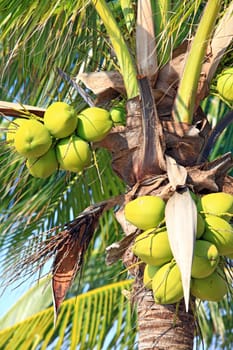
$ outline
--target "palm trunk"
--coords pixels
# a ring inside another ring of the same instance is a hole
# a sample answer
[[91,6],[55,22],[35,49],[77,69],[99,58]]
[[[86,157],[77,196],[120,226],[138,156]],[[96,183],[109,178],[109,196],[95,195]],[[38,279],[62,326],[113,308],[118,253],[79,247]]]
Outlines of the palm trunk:
[[184,302],[181,302],[178,307],[174,304],[170,305],[159,305],[154,303],[152,292],[151,290],[145,290],[142,286],[138,287],[140,291],[137,295],[138,331],[139,329],[139,343],[138,350],[169,350],[173,349],[180,350],[193,350],[193,343],[195,326],[193,313],[190,311],[186,314]]

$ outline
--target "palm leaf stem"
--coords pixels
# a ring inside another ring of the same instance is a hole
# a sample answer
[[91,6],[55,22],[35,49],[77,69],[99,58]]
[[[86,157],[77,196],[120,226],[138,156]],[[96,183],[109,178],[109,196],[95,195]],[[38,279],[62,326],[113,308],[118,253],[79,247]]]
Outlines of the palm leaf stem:
[[173,112],[173,118],[179,122],[192,123],[192,119],[197,89],[201,71],[202,66],[208,43],[218,15],[220,10],[221,2],[220,0],[209,0],[206,6],[199,25],[191,47],[190,51],[188,55],[183,74],[178,90],[177,95],[175,101]]
[[101,18],[104,24],[106,29],[113,46],[114,50],[120,66],[121,73],[123,77],[128,99],[132,98],[138,95],[138,86],[136,76],[136,70],[131,57],[128,49],[122,34],[115,20],[113,15],[108,6],[104,0],[92,0],[93,5]]
[[139,1],[138,2],[137,16],[136,37],[137,63],[138,71],[140,75],[148,77],[151,83],[153,87],[158,71],[157,58],[156,43],[155,39],[153,18],[151,5],[150,0]]

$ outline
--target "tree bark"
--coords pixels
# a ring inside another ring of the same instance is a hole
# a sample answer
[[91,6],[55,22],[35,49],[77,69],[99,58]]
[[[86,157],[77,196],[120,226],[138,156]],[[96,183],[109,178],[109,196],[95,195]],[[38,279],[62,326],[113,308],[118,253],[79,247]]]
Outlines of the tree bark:
[[183,300],[181,301],[179,305],[174,304],[170,305],[159,305],[154,302],[153,295],[151,290],[146,290],[141,283],[141,285],[136,284],[135,288],[140,292],[135,291],[137,306],[139,338],[139,350],[170,350],[174,349],[179,350],[193,350],[193,343],[195,327],[194,316],[192,311],[186,312]]

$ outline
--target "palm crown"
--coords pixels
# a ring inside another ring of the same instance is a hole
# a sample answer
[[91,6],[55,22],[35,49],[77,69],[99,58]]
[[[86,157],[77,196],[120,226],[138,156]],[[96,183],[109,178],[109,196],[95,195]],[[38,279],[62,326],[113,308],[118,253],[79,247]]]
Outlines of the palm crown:
[[[68,102],[79,112],[93,103],[109,109],[121,100],[125,104],[127,100],[132,101],[139,93],[147,99],[143,78],[147,76],[150,86],[155,87],[152,106],[161,118],[173,114],[174,121],[191,124],[200,104],[205,114],[202,120],[208,114],[214,126],[231,107],[228,102],[220,100],[216,90],[216,78],[225,66],[231,65],[232,3],[216,1],[198,32],[205,1],[164,1],[152,2],[153,22],[149,22],[148,1],[111,1],[107,4],[102,1],[39,2],[12,4],[2,1],[0,38],[2,55],[1,90],[2,100],[36,107],[30,111],[41,117],[49,103],[59,100]],[[24,279],[37,271],[43,275],[43,266],[53,255],[58,245],[56,236],[63,232],[65,237],[69,225],[85,208],[108,199],[123,195],[134,184],[127,162],[118,164],[114,161],[119,151],[109,144],[108,137],[93,150],[93,162],[82,174],[59,172],[45,180],[32,178],[25,169],[22,159],[5,144],[5,130],[10,116],[19,114],[11,103],[0,104],[3,115],[1,119],[2,128],[1,165],[1,229],[0,242],[2,249],[2,269],[5,282],[9,284],[20,278]],[[68,345],[74,349],[78,344],[83,348],[112,348],[120,337],[119,347],[134,348],[136,333],[135,315],[125,295],[133,282],[127,278],[127,272],[120,261],[109,266],[105,264],[105,248],[123,237],[123,231],[111,208],[98,217],[99,225],[85,252],[85,259],[81,266],[81,273],[67,293],[67,299],[61,306],[57,321],[57,328],[53,329],[53,309],[34,308],[38,313],[16,325],[8,324],[9,314],[2,320],[1,347],[15,334],[11,343],[24,349],[39,345],[43,348],[56,342],[57,348]],[[148,171],[152,177],[163,165],[163,146],[157,144],[158,136],[151,133],[150,129],[146,129],[146,141],[136,158],[142,172],[133,174],[141,180]],[[214,323],[217,329],[230,328],[220,310],[230,308],[231,298],[226,298],[217,305],[208,302],[208,314],[204,312],[204,305],[198,311],[200,327],[208,345],[211,341],[211,335],[207,325]],[[210,161],[231,150],[232,128],[230,125],[211,149]],[[178,159],[184,165],[192,166],[192,159],[186,159],[191,154],[181,147]],[[190,54],[188,62],[183,59],[193,40],[199,49]],[[152,151],[157,163],[155,168],[151,169],[150,155]],[[44,307],[51,306],[52,299],[44,295]],[[31,298],[40,290],[37,286],[28,292]],[[170,156],[174,156],[174,145],[179,145],[179,139],[172,144]],[[228,171],[232,166],[232,159],[223,164]],[[232,342],[230,336],[221,342],[226,346]],[[113,166],[119,176],[112,170],[112,158],[106,148],[113,153]],[[205,44],[213,36],[211,49]],[[42,282],[41,289],[48,284],[46,277]],[[123,127],[116,127],[116,135],[121,132]],[[24,304],[28,303],[29,298],[26,294]],[[228,23],[227,29],[220,23]],[[29,106],[23,112],[28,114]],[[133,139],[129,132],[128,139]]]

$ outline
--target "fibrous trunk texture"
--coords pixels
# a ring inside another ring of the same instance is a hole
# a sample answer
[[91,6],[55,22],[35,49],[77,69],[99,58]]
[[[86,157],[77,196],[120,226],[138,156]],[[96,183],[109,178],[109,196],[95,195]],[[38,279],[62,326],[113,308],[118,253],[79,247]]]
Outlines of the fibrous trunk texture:
[[183,300],[178,307],[174,304],[170,305],[161,305],[154,303],[152,292],[150,289],[146,291],[143,287],[141,291],[137,296],[138,325],[139,333],[139,350],[170,350],[174,349],[179,350],[193,350],[193,342],[195,327],[193,311],[186,312]]

